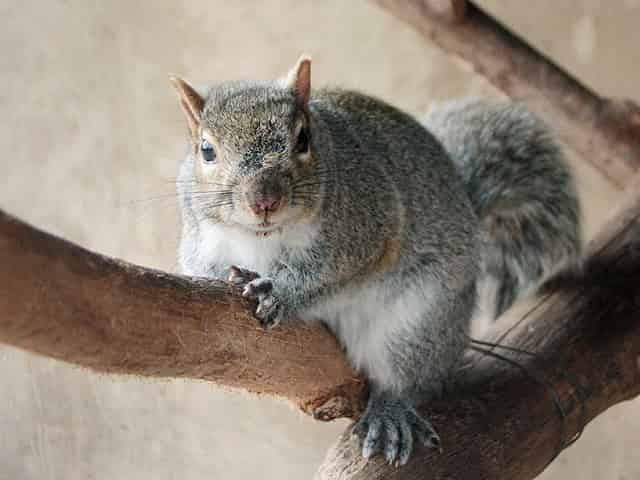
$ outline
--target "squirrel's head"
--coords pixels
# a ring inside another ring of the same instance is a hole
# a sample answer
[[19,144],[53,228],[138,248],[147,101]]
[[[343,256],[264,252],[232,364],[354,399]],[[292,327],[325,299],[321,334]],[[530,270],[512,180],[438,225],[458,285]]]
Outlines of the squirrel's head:
[[193,171],[187,185],[180,186],[183,195],[189,195],[191,204],[199,218],[241,227],[265,235],[308,217],[318,201],[321,186],[312,177],[316,168],[313,147],[312,124],[308,108],[310,93],[310,58],[303,56],[285,78],[271,82],[239,82],[223,84],[209,89],[206,94],[201,94],[183,80],[172,76],[171,80],[178,93],[188,124],[192,143]]

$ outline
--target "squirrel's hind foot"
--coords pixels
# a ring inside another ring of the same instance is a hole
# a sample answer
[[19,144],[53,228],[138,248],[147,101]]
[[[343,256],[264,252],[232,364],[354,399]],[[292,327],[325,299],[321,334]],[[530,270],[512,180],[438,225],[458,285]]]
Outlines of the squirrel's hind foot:
[[353,427],[352,433],[358,436],[362,441],[362,456],[368,458],[381,451],[382,451],[388,463],[397,466],[406,464],[412,452],[414,439],[431,448],[440,448],[440,438],[429,421],[419,415],[411,405],[386,393],[378,393],[370,397],[366,411],[360,419]]

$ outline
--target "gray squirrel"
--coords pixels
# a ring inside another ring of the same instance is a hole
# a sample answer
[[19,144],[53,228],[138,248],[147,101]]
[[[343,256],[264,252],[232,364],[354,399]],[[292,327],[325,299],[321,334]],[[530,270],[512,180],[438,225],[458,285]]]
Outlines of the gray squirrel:
[[365,412],[352,429],[362,439],[362,455],[368,458],[380,451],[391,464],[405,465],[416,442],[439,449],[441,440],[428,419],[418,413],[415,406],[438,396],[462,356],[471,319],[481,310],[495,317],[559,268],[577,265],[581,255],[580,212],[574,182],[560,150],[544,124],[520,105],[472,101],[451,103],[428,114],[424,125],[391,105],[361,93],[337,89],[311,90],[311,60],[304,55],[284,78],[268,82],[230,82],[200,92],[178,77],[171,77],[189,124],[190,146],[176,182],[184,220],[178,261],[184,274],[227,279],[243,288],[244,295],[258,300],[256,316],[266,328],[294,318],[324,321],[341,342],[352,365],[368,377],[371,395]]

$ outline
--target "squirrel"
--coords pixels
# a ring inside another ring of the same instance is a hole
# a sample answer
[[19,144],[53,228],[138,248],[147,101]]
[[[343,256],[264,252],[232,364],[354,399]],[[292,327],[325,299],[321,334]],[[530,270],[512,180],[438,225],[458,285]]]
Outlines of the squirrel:
[[189,150],[176,181],[184,221],[178,257],[182,274],[226,279],[243,288],[243,295],[257,300],[256,316],[267,329],[292,319],[323,321],[341,342],[352,365],[369,379],[370,395],[365,412],[353,426],[365,458],[381,452],[389,463],[403,466],[409,459],[415,442],[439,449],[442,441],[427,417],[419,414],[415,407],[440,395],[467,346],[469,324],[480,309],[496,317],[558,269],[579,263],[581,253],[580,212],[574,181],[561,151],[543,122],[518,104],[476,101],[452,102],[430,112],[423,123],[385,102],[351,90],[311,88],[311,59],[303,55],[283,79],[260,82],[227,82],[201,92],[179,77],[170,77],[187,119],[190,137]]

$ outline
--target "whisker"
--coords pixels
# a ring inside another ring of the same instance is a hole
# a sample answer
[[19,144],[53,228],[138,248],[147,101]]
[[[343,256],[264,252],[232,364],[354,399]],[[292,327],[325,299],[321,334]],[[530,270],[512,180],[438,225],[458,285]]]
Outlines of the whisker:
[[234,194],[234,192],[230,191],[192,191],[190,192],[183,192],[186,194],[196,196],[201,196],[206,195],[217,196],[215,195],[222,196],[230,196]]
[[210,185],[223,187],[228,188],[233,188],[238,184],[229,184],[213,182],[206,182],[194,180],[176,180],[173,182],[169,182],[172,183],[181,184],[190,185],[188,184],[195,185]]
[[135,199],[122,202],[119,203],[119,206],[131,206],[159,201],[160,200],[172,200],[177,199],[181,196],[177,193],[173,193],[171,194],[167,194],[159,195],[151,197],[139,199]]

